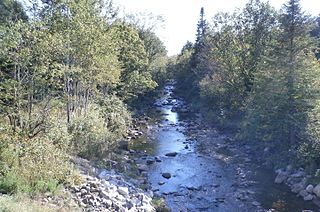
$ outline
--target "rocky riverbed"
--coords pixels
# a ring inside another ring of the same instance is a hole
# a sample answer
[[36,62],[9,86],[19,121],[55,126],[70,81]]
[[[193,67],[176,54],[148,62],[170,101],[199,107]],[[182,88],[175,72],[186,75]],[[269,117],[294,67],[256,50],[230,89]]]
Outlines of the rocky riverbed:
[[[86,180],[79,186],[74,186],[69,188],[74,200],[86,211],[155,211],[151,198],[164,198],[168,207],[173,211],[259,211],[282,211],[299,212],[304,210],[308,211],[319,211],[317,207],[311,203],[303,201],[303,199],[316,201],[318,188],[316,185],[306,185],[305,175],[298,171],[289,168],[277,170],[277,176],[273,170],[264,168],[262,160],[255,157],[250,146],[235,141],[232,136],[218,132],[214,127],[203,124],[201,115],[194,112],[180,99],[173,94],[174,83],[165,87],[164,95],[157,100],[150,114],[135,120],[126,138],[120,144],[121,151],[110,157],[114,160],[107,160],[110,165],[108,170],[104,169],[99,169],[85,160],[77,158],[74,162],[82,171],[82,177]],[[294,191],[304,198],[299,198],[287,188],[276,183],[284,183],[299,188]],[[120,171],[126,175],[119,174]],[[117,170],[117,174],[113,169]]]
[[298,198],[287,188],[275,184],[273,170],[265,169],[262,165],[261,160],[255,158],[250,146],[236,142],[231,136],[219,133],[215,128],[202,123],[201,115],[194,112],[180,99],[173,94],[174,84],[170,84],[165,88],[164,95],[155,102],[155,116],[151,119],[155,121],[147,129],[147,136],[143,139],[133,143],[132,149],[143,150],[146,154],[136,160],[140,173],[147,177],[155,196],[165,197],[168,207],[173,211],[271,211],[275,209],[285,211],[300,211],[305,210],[318,211],[317,207]]

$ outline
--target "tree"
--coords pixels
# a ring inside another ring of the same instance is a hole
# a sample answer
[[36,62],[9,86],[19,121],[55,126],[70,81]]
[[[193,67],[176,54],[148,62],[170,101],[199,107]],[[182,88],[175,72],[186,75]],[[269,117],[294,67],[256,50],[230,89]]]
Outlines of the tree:
[[203,40],[205,36],[207,25],[206,21],[204,16],[205,16],[204,12],[204,8],[202,7],[200,10],[200,19],[197,25],[197,31],[195,43],[195,54],[197,54],[200,50],[201,48],[204,44],[204,40]]
[[0,3],[0,25],[3,25],[12,21],[15,22],[19,20],[27,21],[28,19],[28,18],[24,10],[22,5],[19,1],[15,0],[1,0]]
[[[205,8],[201,7],[200,12],[200,18],[197,25],[197,29],[196,38],[194,46],[194,52],[193,54],[190,62],[192,67],[195,69],[197,68],[197,64],[198,66],[201,62],[202,57],[203,57],[205,45],[206,44],[205,39],[206,35],[207,25],[205,18],[204,9]],[[193,71],[197,72],[196,70]]]
[[275,15],[268,4],[257,0],[249,2],[243,10],[232,14],[222,13],[218,13],[215,17],[211,29],[207,29],[207,35],[205,41],[205,46],[204,51],[206,56],[203,56],[199,68],[202,72],[200,82],[200,93],[209,104],[218,111],[224,111],[225,116],[243,112],[246,99],[250,92],[254,82],[254,74],[258,71],[257,66],[261,60],[262,56],[266,50],[268,42],[271,38],[271,34],[274,24]]
[[137,30],[132,27],[124,22],[119,21],[113,24],[111,28],[111,31],[114,36],[114,40],[116,43],[118,50],[118,58],[121,64],[122,69],[120,81],[121,81],[118,87],[118,94],[127,99],[134,97],[147,91],[148,90],[156,87],[156,83],[152,80],[152,76],[148,69],[148,59],[146,51],[143,42],[140,38]]
[[315,23],[315,28],[310,32],[311,36],[315,38],[316,39],[317,39],[318,44],[314,51],[316,56],[319,61],[320,57],[320,15],[316,18]]
[[273,30],[274,38],[270,41],[269,46],[258,66],[260,71],[255,74],[253,90],[250,95],[246,118],[244,122],[244,128],[251,139],[258,140],[262,140],[274,146],[276,152],[283,151],[289,152],[288,157],[295,159],[298,155],[297,151],[302,141],[309,138],[305,133],[310,122],[309,115],[317,107],[319,96],[319,87],[317,83],[319,80],[319,65],[313,55],[312,51],[315,44],[309,35],[312,24],[311,19],[302,12],[298,0],[291,0],[284,6],[284,10],[279,17],[279,26]]

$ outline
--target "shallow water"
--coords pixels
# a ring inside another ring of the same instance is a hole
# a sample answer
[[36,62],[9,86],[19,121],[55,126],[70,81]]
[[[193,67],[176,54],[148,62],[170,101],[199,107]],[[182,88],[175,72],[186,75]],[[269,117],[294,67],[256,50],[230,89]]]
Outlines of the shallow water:
[[[298,212],[306,209],[319,210],[313,204],[305,202],[291,193],[285,185],[277,185],[273,183],[274,177],[273,171],[262,168],[259,165],[252,162],[252,168],[247,177],[249,181],[254,182],[249,189],[253,195],[246,200],[240,200],[236,194],[247,191],[246,189],[238,188],[234,185],[236,181],[236,164],[229,162],[232,157],[230,151],[221,151],[216,153],[217,157],[209,157],[200,153],[195,146],[196,140],[189,138],[186,125],[189,121],[181,118],[178,112],[174,112],[174,108],[184,106],[183,102],[172,97],[172,92],[174,88],[174,84],[170,84],[165,87],[163,97],[159,98],[155,104],[160,115],[161,123],[154,123],[153,129],[150,132],[149,138],[144,137],[136,142],[135,149],[143,149],[151,155],[159,157],[162,162],[157,162],[150,166],[148,173],[148,178],[152,188],[156,192],[165,196],[168,206],[173,211],[258,211],[262,211],[262,208],[271,208],[274,202],[281,200],[286,204],[282,211]],[[171,173],[171,178],[167,179],[162,176],[164,172]],[[174,157],[169,157],[164,155],[171,152],[179,153]],[[262,207],[258,207],[251,203],[256,200],[261,203]],[[211,138],[213,143],[219,141],[220,136],[216,136]]]

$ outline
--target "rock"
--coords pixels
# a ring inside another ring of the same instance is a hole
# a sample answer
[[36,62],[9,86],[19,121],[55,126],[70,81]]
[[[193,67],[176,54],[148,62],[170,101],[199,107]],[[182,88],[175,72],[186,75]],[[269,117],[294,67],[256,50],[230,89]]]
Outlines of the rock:
[[225,202],[225,197],[219,197],[215,198],[216,201],[221,203]]
[[107,175],[108,177],[109,172],[107,170],[103,169],[104,170],[101,170],[97,177],[100,179],[104,179]]
[[246,158],[243,160],[247,163],[251,162],[251,159],[250,158]]
[[99,195],[100,195],[101,198],[105,199],[109,199],[109,193],[106,191],[101,191]]
[[146,160],[146,164],[149,165],[153,164],[155,161],[155,160],[149,158],[149,159]]
[[138,169],[140,172],[147,171],[148,170],[148,166],[143,164],[137,164]]
[[130,149],[129,152],[131,154],[135,154],[137,152],[134,150]]
[[297,171],[299,172],[294,173],[291,175],[289,176],[292,178],[300,178],[305,176],[305,172],[301,171]]
[[[127,182],[122,175],[118,174],[113,170],[109,171],[109,170],[95,168],[94,176],[82,175],[85,182],[80,186],[75,189],[75,188],[70,187],[69,191],[70,191],[72,195],[72,199],[81,207],[81,211],[140,211],[142,212],[151,211],[151,212],[156,211],[152,205],[152,201],[153,191],[144,191],[139,188],[133,186],[131,181]],[[140,163],[140,170],[147,168],[146,164],[142,165]],[[134,199],[137,200],[138,205],[134,205]],[[86,167],[87,171],[88,170],[94,167]],[[88,171],[83,173],[89,173]]]
[[320,184],[317,185],[317,186],[313,188],[313,193],[318,197],[320,197]]
[[169,152],[171,153],[167,153],[164,155],[170,157],[174,157],[179,153],[175,152]]
[[286,170],[288,173],[291,173],[293,169],[293,166],[291,165],[287,165]]
[[162,181],[161,181],[157,183],[159,184],[157,185],[164,185],[166,183]]
[[255,200],[254,202],[253,200],[252,205],[258,207],[262,205],[258,202],[256,201]]
[[134,206],[134,205],[131,201],[127,200],[126,203],[126,208],[130,209],[129,210],[133,208]]
[[102,199],[102,205],[103,203],[106,207],[107,205],[107,209],[108,208],[112,206],[112,201],[108,199]]
[[200,186],[187,186],[187,189],[192,191],[196,190],[197,191],[201,190],[202,187]]
[[156,155],[155,160],[157,162],[162,162],[162,160],[158,157]]
[[128,149],[129,141],[127,139],[123,139],[119,141],[118,145],[119,149],[124,150],[130,150]]
[[306,191],[309,193],[312,193],[314,188],[314,186],[310,184],[306,187]]
[[88,190],[84,188],[83,187],[80,191],[81,195],[83,196],[87,194],[88,192]]
[[142,177],[147,177],[148,176],[148,172],[146,171],[142,171],[141,174]]
[[166,178],[167,179],[171,178],[171,174],[167,172],[163,172],[165,173],[162,173],[162,177]]
[[288,177],[288,173],[284,171],[280,170],[279,169],[278,174],[276,177],[274,182],[278,184],[283,183]]
[[89,205],[94,206],[96,206],[96,204],[95,200],[91,199],[89,199]]
[[313,200],[314,196],[311,194],[309,194],[303,198],[305,201],[309,201]]
[[304,190],[305,186],[305,182],[303,181],[299,183],[297,183],[292,185],[291,190],[292,192],[297,193],[298,193],[302,190]]
[[304,198],[304,197],[308,196],[309,193],[305,190],[301,190],[298,195]]
[[118,193],[124,196],[124,197],[128,197],[129,195],[129,191],[127,187],[120,187],[119,185],[117,192],[118,190]]

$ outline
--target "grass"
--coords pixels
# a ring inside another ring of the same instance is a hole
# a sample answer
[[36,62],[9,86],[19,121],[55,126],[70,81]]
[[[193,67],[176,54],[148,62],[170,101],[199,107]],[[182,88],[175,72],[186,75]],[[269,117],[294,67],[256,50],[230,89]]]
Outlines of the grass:
[[25,197],[16,197],[4,195],[0,197],[0,212],[16,212],[20,211],[27,212],[53,212],[58,211],[61,209],[59,208],[55,208],[47,206],[42,206],[34,201]]
[[47,203],[42,201],[41,201],[43,196],[39,196],[38,198],[30,198],[30,196],[25,194],[21,193],[14,195],[1,195],[0,193],[0,212],[72,212],[79,211],[79,209],[77,205],[71,199],[67,194],[61,191],[60,190],[57,194],[58,196],[62,198],[60,202],[59,200],[59,205],[55,204],[52,204],[51,201]]

